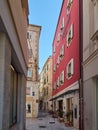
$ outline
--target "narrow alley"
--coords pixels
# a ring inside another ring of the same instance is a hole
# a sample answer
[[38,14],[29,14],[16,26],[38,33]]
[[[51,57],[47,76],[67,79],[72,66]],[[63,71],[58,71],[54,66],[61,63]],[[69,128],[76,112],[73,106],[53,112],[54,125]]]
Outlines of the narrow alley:
[[39,114],[38,118],[27,118],[26,121],[26,130],[77,130],[75,128],[71,127],[66,127],[64,124],[64,122],[60,122],[56,119],[58,118],[53,118],[50,114],[43,112],[39,112]]

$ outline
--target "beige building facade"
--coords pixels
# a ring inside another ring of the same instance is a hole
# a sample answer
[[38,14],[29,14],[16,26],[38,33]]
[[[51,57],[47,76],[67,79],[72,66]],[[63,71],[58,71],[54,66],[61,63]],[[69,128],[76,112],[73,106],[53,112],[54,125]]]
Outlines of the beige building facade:
[[40,35],[41,27],[36,25],[29,25],[28,27],[27,38],[29,53],[29,60],[28,67],[27,80],[26,95],[26,117],[37,117],[38,113],[38,105],[39,107],[38,98],[38,94],[39,80],[39,76],[38,72],[39,66],[39,39]]
[[28,1],[26,0],[19,0],[15,1],[9,0],[0,0],[0,130],[25,130],[25,93],[26,79],[27,71],[28,59],[27,40],[27,26],[28,20],[27,22],[28,16]]
[[40,103],[39,108],[42,110],[48,111],[52,110],[52,101],[49,100],[52,98],[52,57],[50,56],[45,63],[41,72],[40,77],[40,86],[39,90],[40,98],[39,97]]
[[83,81],[84,105],[84,130],[98,130],[98,0],[83,0]]

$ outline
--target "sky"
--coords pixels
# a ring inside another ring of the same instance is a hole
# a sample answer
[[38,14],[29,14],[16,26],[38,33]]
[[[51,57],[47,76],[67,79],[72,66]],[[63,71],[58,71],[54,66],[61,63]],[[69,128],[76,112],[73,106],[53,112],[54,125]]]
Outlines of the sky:
[[53,41],[56,28],[57,24],[60,11],[62,3],[63,0],[29,0],[29,24],[31,24],[38,25],[42,27],[39,41],[39,68],[40,68],[39,72],[41,72],[42,68],[46,61],[49,56],[52,55],[52,45]]

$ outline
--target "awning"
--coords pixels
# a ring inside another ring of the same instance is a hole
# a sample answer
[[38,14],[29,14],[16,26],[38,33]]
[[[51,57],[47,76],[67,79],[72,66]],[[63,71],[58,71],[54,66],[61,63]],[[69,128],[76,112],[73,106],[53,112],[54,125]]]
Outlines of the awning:
[[50,101],[57,100],[55,99],[65,96],[63,95],[67,95],[73,93],[77,91],[79,91],[79,89],[71,89],[73,90],[69,90],[56,97],[50,99],[49,101]]

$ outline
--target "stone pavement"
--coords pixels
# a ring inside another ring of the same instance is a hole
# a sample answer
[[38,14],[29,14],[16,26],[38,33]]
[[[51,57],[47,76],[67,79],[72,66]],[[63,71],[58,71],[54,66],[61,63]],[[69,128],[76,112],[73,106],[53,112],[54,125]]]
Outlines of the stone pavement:
[[26,121],[26,130],[77,130],[75,128],[71,127],[65,127],[64,123],[57,122],[59,121],[55,118],[52,118],[51,115],[44,113],[40,113],[38,117],[39,118],[27,118]]

